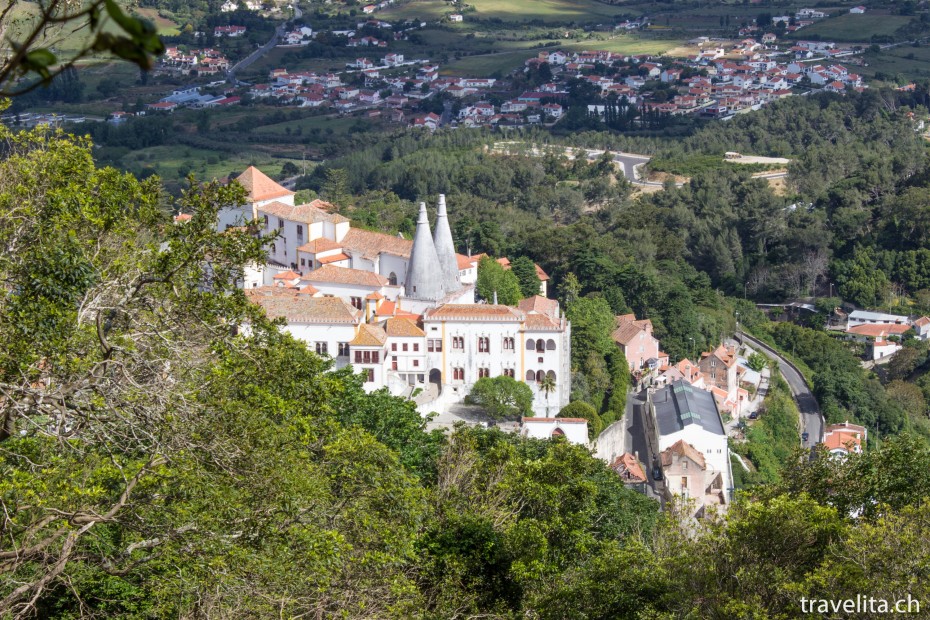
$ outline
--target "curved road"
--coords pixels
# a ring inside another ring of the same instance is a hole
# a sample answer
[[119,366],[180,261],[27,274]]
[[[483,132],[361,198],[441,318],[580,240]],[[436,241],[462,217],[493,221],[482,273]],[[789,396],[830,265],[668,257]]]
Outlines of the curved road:
[[277,45],[280,39],[284,36],[286,26],[289,21],[296,21],[303,15],[296,3],[293,5],[294,15],[291,20],[288,20],[278,25],[269,41],[246,57],[237,63],[227,71],[227,81],[236,83],[235,72],[246,68],[252,64]]
[[742,341],[743,337],[753,345],[763,350],[778,361],[780,372],[788,384],[793,394],[800,412],[805,431],[808,433],[809,439],[805,444],[806,447],[811,447],[822,440],[824,422],[819,406],[806,381],[799,371],[787,360],[768,345],[751,336],[740,332],[736,337]]

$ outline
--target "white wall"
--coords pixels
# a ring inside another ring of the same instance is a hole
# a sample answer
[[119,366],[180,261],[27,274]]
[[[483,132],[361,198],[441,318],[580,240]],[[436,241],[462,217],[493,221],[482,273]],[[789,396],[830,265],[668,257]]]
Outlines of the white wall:
[[718,435],[708,431],[696,424],[690,424],[680,431],[667,435],[659,437],[659,452],[663,451],[681,439],[690,444],[704,456],[709,471],[722,472],[726,490],[732,486],[729,473],[729,455],[727,439],[726,435]]
[[570,443],[582,445],[588,445],[588,440],[587,423],[567,422],[561,422],[559,418],[550,418],[545,421],[523,422],[521,429],[521,434],[525,437],[540,439],[550,439],[554,430],[559,429],[564,433],[565,437]]
[[341,368],[350,362],[349,357],[338,357],[338,342],[348,343],[352,341],[356,334],[356,326],[352,324],[324,324],[290,323],[281,327],[282,330],[289,333],[299,340],[306,342],[311,350],[315,350],[316,342],[326,342],[328,349],[328,355],[336,361],[336,367]]

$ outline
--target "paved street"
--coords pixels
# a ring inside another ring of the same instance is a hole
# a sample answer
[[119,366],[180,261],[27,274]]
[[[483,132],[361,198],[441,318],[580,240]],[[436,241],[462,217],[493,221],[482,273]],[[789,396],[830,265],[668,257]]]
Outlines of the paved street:
[[[277,45],[285,33],[287,22],[277,26],[270,40],[251,54],[234,65],[227,73],[227,80],[234,83],[236,82],[235,73],[238,71],[246,68],[252,64]],[[295,3],[293,6],[294,12],[293,20],[295,21],[301,18],[302,12]]]
[[823,418],[816,400],[804,378],[792,365],[769,346],[753,337],[743,333],[738,336],[744,338],[754,346],[762,350],[768,355],[778,360],[780,372],[788,384],[795,398],[804,423],[805,430],[809,435],[809,440],[805,445],[811,447],[821,440],[823,431]]

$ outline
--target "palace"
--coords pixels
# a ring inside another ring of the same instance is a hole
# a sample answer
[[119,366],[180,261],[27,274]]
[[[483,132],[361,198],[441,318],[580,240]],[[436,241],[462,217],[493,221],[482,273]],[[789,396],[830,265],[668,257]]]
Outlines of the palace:
[[264,308],[269,317],[286,319],[286,330],[322,355],[331,356],[337,369],[349,365],[364,375],[368,391],[385,387],[393,394],[416,398],[427,412],[462,401],[479,378],[506,375],[530,385],[534,394],[533,412],[551,417],[570,401],[570,326],[557,301],[539,295],[523,300],[517,307],[475,301],[478,257],[456,254],[444,195],[439,196],[434,224],[431,230],[425,203],[421,203],[413,240],[355,228],[328,203],[319,200],[296,206],[293,192],[276,183],[253,166],[236,179],[247,191],[247,204],[226,207],[219,213],[218,230],[256,222],[260,236],[274,236],[265,264],[248,266],[241,283],[250,299]]

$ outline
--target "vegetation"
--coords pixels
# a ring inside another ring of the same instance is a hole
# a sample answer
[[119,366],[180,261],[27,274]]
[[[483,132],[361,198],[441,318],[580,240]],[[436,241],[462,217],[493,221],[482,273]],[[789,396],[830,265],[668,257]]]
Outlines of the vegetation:
[[749,424],[745,432],[745,442],[736,443],[733,447],[737,453],[748,458],[753,464],[756,471],[749,474],[743,474],[742,481],[744,485],[771,483],[778,481],[783,464],[790,462],[799,445],[799,412],[787,384],[777,373],[773,373],[765,399],[759,412],[759,419]]
[[568,404],[559,411],[558,417],[569,418],[581,418],[587,420],[588,424],[588,433],[589,439],[594,439],[600,434],[604,427],[603,422],[594,407],[587,403],[582,401],[576,401]]
[[520,280],[512,270],[507,270],[499,263],[489,256],[484,256],[479,260],[476,288],[478,296],[489,303],[494,302],[507,305],[516,305],[523,297]]
[[494,377],[484,377],[475,382],[470,394],[471,401],[480,406],[494,419],[505,419],[532,414],[532,408],[533,396],[531,388],[525,383],[504,375]]

